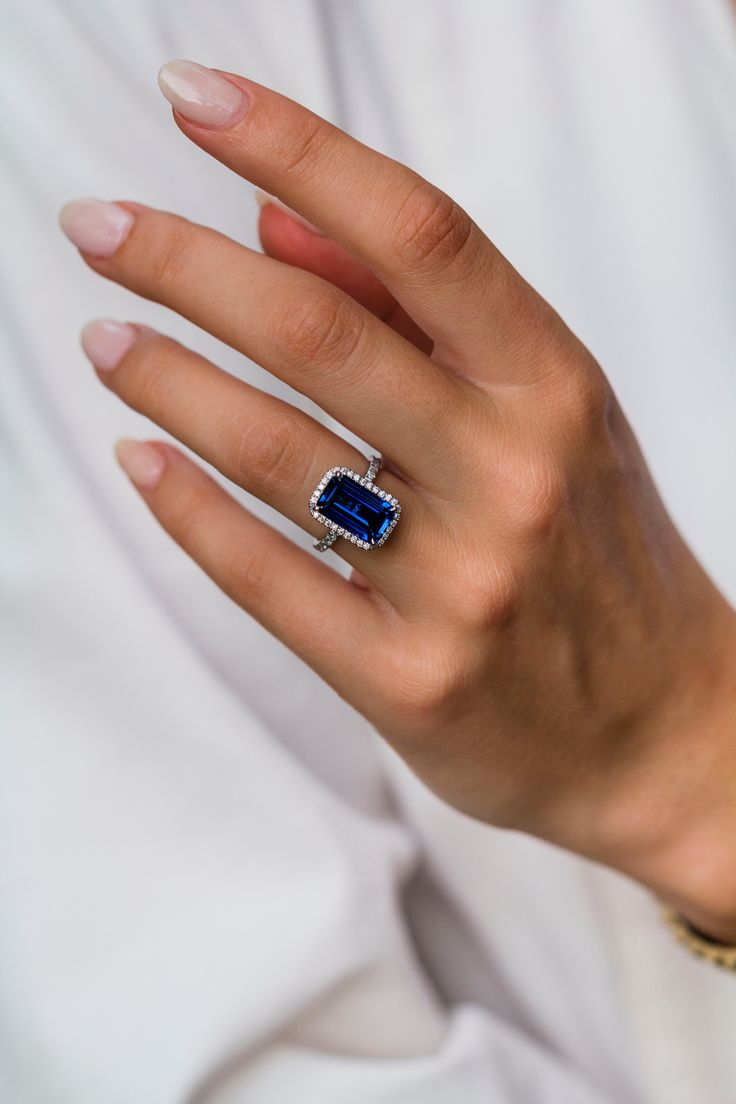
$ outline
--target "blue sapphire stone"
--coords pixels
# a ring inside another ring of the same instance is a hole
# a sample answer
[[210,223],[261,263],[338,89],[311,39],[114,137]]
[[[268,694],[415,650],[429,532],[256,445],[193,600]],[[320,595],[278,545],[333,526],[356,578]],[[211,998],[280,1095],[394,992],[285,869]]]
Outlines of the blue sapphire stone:
[[316,506],[318,512],[367,544],[376,545],[386,533],[396,517],[396,508],[391,501],[383,498],[346,475],[339,473],[331,477],[320,496]]

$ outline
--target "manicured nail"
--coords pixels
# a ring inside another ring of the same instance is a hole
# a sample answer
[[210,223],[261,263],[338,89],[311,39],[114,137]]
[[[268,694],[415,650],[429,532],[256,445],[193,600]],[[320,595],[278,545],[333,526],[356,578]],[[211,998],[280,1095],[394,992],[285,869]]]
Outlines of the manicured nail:
[[316,226],[301,215],[289,207],[279,199],[257,188],[254,194],[257,204],[262,208],[272,205],[289,215],[292,219],[315,235],[324,236],[323,232]]
[[112,371],[137,340],[139,332],[130,324],[105,319],[92,321],[85,325],[81,333],[81,342],[83,350],[96,369],[105,372]]
[[163,452],[149,443],[125,439],[118,442],[115,447],[116,457],[122,469],[136,487],[145,491],[151,491],[156,487],[165,469],[166,461]]
[[201,126],[224,127],[231,125],[244,114],[249,106],[249,98],[233,83],[212,70],[190,61],[175,60],[163,65],[158,74],[158,83],[163,94],[176,111],[190,121]]
[[66,204],[59,213],[59,222],[64,233],[77,248],[93,257],[104,258],[111,256],[127,237],[134,223],[133,214],[116,204],[93,199],[79,199]]

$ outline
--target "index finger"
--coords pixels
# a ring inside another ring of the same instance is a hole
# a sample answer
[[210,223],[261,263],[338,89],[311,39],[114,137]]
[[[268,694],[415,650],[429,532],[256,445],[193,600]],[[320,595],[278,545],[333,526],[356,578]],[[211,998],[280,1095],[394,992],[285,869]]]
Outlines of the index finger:
[[523,322],[507,307],[528,287],[458,204],[406,166],[366,146],[301,105],[246,78],[203,68],[190,61],[173,61],[163,67],[158,77],[161,89],[174,108],[177,124],[195,143],[243,177],[279,198],[348,248],[380,277],[415,321],[440,346],[461,354],[481,343],[486,355],[508,348],[516,332],[523,333]]

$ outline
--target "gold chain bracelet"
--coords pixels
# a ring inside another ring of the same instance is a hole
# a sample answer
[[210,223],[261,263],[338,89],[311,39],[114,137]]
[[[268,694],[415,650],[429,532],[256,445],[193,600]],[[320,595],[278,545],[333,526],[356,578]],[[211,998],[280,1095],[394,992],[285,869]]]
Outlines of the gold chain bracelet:
[[694,929],[681,913],[673,907],[663,904],[662,909],[662,917],[673,933],[676,939],[692,953],[723,969],[736,971],[736,946],[724,944],[711,939]]

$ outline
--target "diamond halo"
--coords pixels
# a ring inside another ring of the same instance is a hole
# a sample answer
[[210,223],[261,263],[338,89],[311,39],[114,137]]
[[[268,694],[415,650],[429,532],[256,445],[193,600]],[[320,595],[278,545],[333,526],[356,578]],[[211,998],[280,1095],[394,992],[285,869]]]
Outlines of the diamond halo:
[[[315,542],[314,547],[319,551],[326,551],[340,536],[358,547],[367,551],[383,546],[398,522],[401,512],[401,506],[397,499],[374,482],[381,466],[381,457],[374,455],[370,459],[365,476],[345,466],[337,466],[330,469],[325,473],[309,499],[309,508],[313,517],[329,530],[324,537]],[[390,521],[377,540],[373,541],[363,539],[320,511],[318,504],[325,489],[337,477],[350,480],[392,507],[393,513]]]

